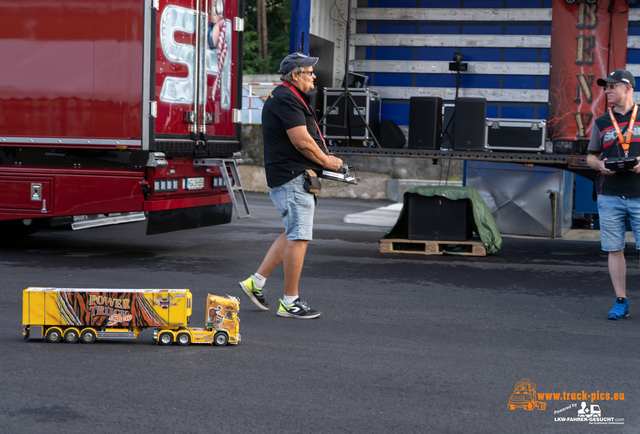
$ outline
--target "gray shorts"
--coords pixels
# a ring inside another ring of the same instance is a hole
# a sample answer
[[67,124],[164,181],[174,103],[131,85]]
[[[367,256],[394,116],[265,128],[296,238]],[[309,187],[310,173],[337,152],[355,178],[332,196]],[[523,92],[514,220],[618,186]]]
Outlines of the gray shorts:
[[285,225],[287,240],[312,240],[313,226],[313,221],[315,206],[315,200],[314,195],[304,190],[304,174],[302,174],[292,180],[280,186],[269,189],[271,199],[278,210]]

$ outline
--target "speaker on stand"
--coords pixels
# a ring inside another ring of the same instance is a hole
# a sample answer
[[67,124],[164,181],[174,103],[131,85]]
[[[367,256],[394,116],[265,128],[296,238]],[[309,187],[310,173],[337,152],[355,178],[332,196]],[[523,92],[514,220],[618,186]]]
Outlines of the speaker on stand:
[[454,137],[453,150],[477,151],[485,149],[485,137],[486,131],[485,127],[486,117],[486,98],[457,98],[455,104]]
[[410,97],[410,104],[409,133],[409,148],[435,150],[440,148],[442,132],[442,110],[443,100],[439,97]]

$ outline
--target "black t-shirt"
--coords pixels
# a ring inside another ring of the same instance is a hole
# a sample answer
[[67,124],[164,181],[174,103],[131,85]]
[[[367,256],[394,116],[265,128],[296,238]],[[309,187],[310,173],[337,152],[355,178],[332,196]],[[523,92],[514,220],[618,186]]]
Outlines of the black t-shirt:
[[292,128],[305,125],[310,135],[322,149],[322,139],[318,130],[314,113],[309,108],[309,98],[305,93],[298,91],[306,103],[307,108],[292,90],[280,84],[271,92],[266,101],[262,113],[262,127],[264,143],[264,157],[267,182],[269,187],[277,187],[295,178],[307,169],[319,170],[321,167],[307,158],[294,147],[285,131]]
[[[587,153],[596,154],[602,154],[605,158],[612,159],[624,157],[624,152],[608,112],[595,120]],[[597,194],[615,196],[640,197],[640,175],[632,172],[622,172],[611,175],[598,174],[595,185]],[[640,156],[640,109],[634,125],[629,150],[629,157]],[[624,139],[627,137],[628,126],[633,110],[625,114],[619,114],[614,111],[613,112]]]

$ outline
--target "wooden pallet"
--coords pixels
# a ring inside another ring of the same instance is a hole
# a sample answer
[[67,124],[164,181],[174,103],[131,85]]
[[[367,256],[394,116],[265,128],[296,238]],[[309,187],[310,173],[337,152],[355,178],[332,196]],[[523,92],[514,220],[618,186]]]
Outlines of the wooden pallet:
[[483,242],[479,240],[457,241],[427,240],[391,239],[380,239],[380,252],[385,253],[400,253],[430,255],[439,255],[448,254],[468,256],[486,256],[486,247]]

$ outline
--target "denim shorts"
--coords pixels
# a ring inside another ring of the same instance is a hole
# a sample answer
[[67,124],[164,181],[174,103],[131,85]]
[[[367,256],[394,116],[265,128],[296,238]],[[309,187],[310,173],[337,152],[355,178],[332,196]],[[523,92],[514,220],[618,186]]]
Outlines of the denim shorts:
[[603,195],[599,195],[597,201],[600,221],[601,239],[602,250],[609,252],[619,251],[625,249],[626,221],[628,215],[630,223],[636,242],[636,250],[640,250],[640,197],[627,197]]
[[304,174],[302,174],[292,180],[280,186],[269,189],[271,199],[278,210],[284,223],[286,232],[287,240],[312,240],[314,211],[315,209],[315,199],[314,195],[304,190]]

